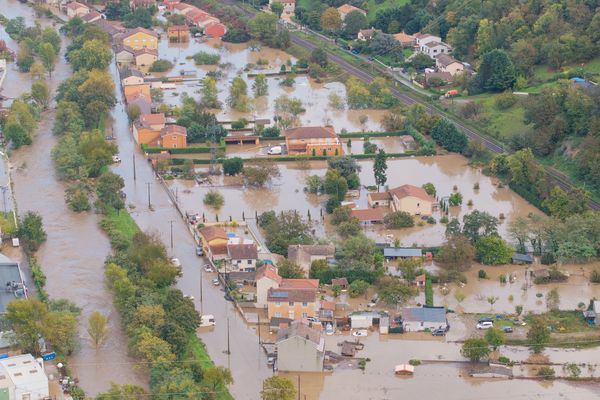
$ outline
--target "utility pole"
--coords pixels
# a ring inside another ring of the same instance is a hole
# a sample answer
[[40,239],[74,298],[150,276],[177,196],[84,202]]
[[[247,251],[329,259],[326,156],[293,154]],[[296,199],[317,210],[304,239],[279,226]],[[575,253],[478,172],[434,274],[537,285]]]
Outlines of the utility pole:
[[200,280],[200,314],[202,317],[203,313],[203,275],[204,271],[201,271]]
[[151,203],[150,192],[150,188],[151,182],[146,182],[147,187],[148,203],[148,207],[151,208]]
[[8,189],[8,186],[1,186],[0,188],[1,188],[3,196],[3,208],[5,215],[7,212],[6,194],[6,193]]
[[230,347],[230,330],[229,321],[229,317],[227,317],[227,349],[226,354],[230,355],[231,354]]
[[258,344],[259,342],[259,348],[261,344],[261,340],[260,325],[260,314],[257,315],[258,318],[257,325],[259,341]]
[[133,178],[135,182],[136,179],[136,168],[135,159],[135,155],[133,152],[132,157],[133,164],[132,162],[133,168]]
[[300,375],[298,375],[297,383],[298,387],[298,395],[297,399],[300,400],[301,396],[300,391]]
[[171,251],[173,248],[173,224],[174,220],[171,220],[169,221],[170,225],[170,243]]

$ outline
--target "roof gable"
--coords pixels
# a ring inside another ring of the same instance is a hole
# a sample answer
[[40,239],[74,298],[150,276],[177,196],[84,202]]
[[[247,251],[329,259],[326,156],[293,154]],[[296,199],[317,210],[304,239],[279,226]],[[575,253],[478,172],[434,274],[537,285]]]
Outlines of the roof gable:
[[407,197],[415,197],[426,201],[433,202],[434,200],[424,189],[413,185],[406,184],[393,189],[389,191],[393,197],[400,199]]
[[331,138],[336,138],[337,136],[332,126],[313,126],[311,127],[302,127],[287,129],[284,133],[287,139],[297,140],[300,139]]

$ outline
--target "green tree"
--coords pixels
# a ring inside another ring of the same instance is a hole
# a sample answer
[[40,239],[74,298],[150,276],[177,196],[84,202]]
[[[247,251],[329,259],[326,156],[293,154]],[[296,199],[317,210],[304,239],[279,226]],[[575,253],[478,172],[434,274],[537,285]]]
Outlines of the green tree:
[[424,184],[423,183],[422,187],[427,193],[428,194],[434,198],[436,197],[436,193],[437,193],[435,186],[433,185],[434,184],[429,182]]
[[328,31],[332,33],[336,32],[341,28],[342,24],[342,20],[339,11],[334,7],[330,7],[325,9],[321,15],[320,22],[321,28],[326,31]]
[[[357,218],[350,218],[350,219],[339,224],[336,228],[336,232],[344,239],[349,237],[359,235],[362,231],[362,226]],[[338,207],[334,212],[338,209],[344,207]]]
[[203,202],[205,205],[210,207],[216,210],[218,210],[223,206],[224,202],[224,198],[218,191],[214,190],[209,190],[204,197]]
[[491,346],[494,351],[500,346],[504,343],[504,334],[500,329],[492,327],[492,328],[488,329],[486,332],[484,337],[487,343]]
[[329,267],[327,261],[328,260],[314,260],[311,264],[311,266],[309,272],[309,278],[314,279],[320,279],[322,275],[329,271]]
[[[287,256],[288,246],[294,244],[312,244],[313,239],[310,233],[310,224],[303,220],[297,212],[293,210],[289,210],[275,215],[262,223],[258,222],[264,232],[267,246],[272,252]],[[266,216],[264,212],[261,217]]]
[[488,344],[486,340],[482,338],[471,338],[466,340],[465,341],[461,349],[461,354],[472,362],[477,362],[488,357],[490,352]]
[[78,144],[78,151],[83,160],[83,164],[89,177],[98,177],[108,164],[109,165],[112,161],[112,157],[116,152],[116,145],[105,140],[100,131],[95,131],[82,134]]
[[143,388],[132,384],[128,384],[118,385],[111,382],[111,388],[106,392],[98,394],[95,398],[95,400],[113,400],[117,398],[123,400],[145,400],[147,397],[147,395]]
[[348,185],[346,179],[336,170],[332,169],[328,169],[323,184],[323,189],[325,193],[340,201],[344,199],[348,189]]
[[433,140],[445,149],[449,151],[461,153],[466,150],[468,141],[466,136],[463,132],[459,131],[453,123],[448,120],[443,118],[437,122],[431,131],[431,136]]
[[366,294],[367,291],[370,285],[369,283],[363,280],[357,279],[352,282],[349,286],[349,291],[350,297],[355,298],[360,296]]
[[51,77],[55,68],[56,56],[57,56],[55,48],[49,43],[42,43],[38,51],[40,59],[44,67]]
[[309,193],[313,193],[314,194],[318,193],[321,188],[323,183],[321,177],[317,175],[310,175],[312,176],[307,176],[305,180],[306,188],[307,189]]
[[16,123],[9,122],[4,125],[4,133],[5,137],[13,146],[16,149],[24,145],[28,145],[32,143],[32,140],[30,135],[24,127]]
[[53,130],[54,135],[62,135],[66,133],[70,133],[78,136],[83,130],[84,126],[84,122],[77,104],[73,102],[63,100],[58,103]]
[[124,202],[120,194],[122,189],[124,188],[124,181],[122,177],[109,171],[107,171],[100,176],[96,187],[96,191],[99,204],[104,207],[111,207],[117,210],[124,209]]
[[232,157],[234,158],[229,158],[224,160],[223,163],[223,171],[225,175],[233,176],[238,174],[242,172],[243,168],[243,159],[239,157]]
[[313,49],[311,53],[310,60],[311,63],[314,63],[324,68],[326,67],[328,63],[328,59],[327,54],[322,48],[316,47],[318,48]]
[[549,291],[546,295],[546,304],[547,308],[551,311],[555,311],[559,309],[560,301],[560,296],[557,288],[553,288],[553,289]]
[[471,265],[475,255],[475,251],[469,240],[464,235],[451,235],[444,245],[440,247],[438,254],[435,261],[444,268],[451,270],[464,271],[468,269]]
[[61,40],[60,36],[56,31],[56,30],[51,27],[46,27],[42,32],[41,43],[48,43],[52,45],[55,54],[59,53],[61,45]]
[[368,21],[366,16],[362,12],[358,11],[352,11],[346,15],[344,19],[343,32],[343,36],[347,39],[352,40],[356,38],[359,31],[368,27]]
[[76,212],[82,212],[91,210],[91,205],[89,201],[89,191],[82,183],[78,183],[67,188],[65,192],[65,199],[70,209]]
[[477,210],[463,216],[463,226],[462,233],[473,243],[477,242],[481,237],[492,236],[496,236],[497,234],[498,219],[486,212],[481,212]]
[[274,178],[280,176],[279,168],[275,164],[268,162],[262,162],[258,163],[253,163],[253,165],[245,165],[242,171],[243,180],[245,185],[251,187],[263,187],[270,182]]
[[400,304],[404,303],[417,294],[417,291],[415,287],[403,284],[397,277],[385,276],[380,278],[377,284],[379,288],[379,295],[382,301],[383,301],[387,304],[392,305]]
[[546,208],[552,216],[556,217],[562,220],[566,219],[570,215],[582,213],[588,209],[587,202],[589,196],[586,192],[578,193],[574,196],[575,193],[568,194],[558,186],[554,186],[548,195],[548,197],[542,202],[542,206]]
[[426,277],[425,286],[425,296],[426,306],[431,307],[435,306],[434,305],[434,297],[432,285],[430,277]]
[[235,110],[243,112],[247,111],[248,107],[247,84],[240,76],[236,76],[233,80],[231,85],[229,89],[229,96],[227,100],[228,105]]
[[280,18],[284,10],[284,5],[278,2],[273,2],[271,5],[271,11],[279,18]]
[[302,267],[288,260],[283,260],[278,266],[278,272],[282,278],[291,279],[305,278],[305,272]]
[[[261,400],[292,400],[296,399],[296,389],[293,383],[289,378],[275,375],[264,380],[261,395]],[[281,3],[272,3],[276,5]]]
[[278,17],[275,15],[262,12],[256,14],[248,23],[248,29],[252,37],[264,43],[268,44],[272,44],[274,39],[277,35],[277,29]]
[[[254,97],[258,97],[265,96],[268,94],[268,86],[266,78],[267,77],[263,74],[258,74],[257,76],[256,74],[252,88],[254,93]],[[272,3],[275,4],[281,4],[279,3]]]
[[478,260],[484,264],[490,265],[507,264],[511,261],[514,250],[501,238],[497,236],[486,236],[481,238],[475,243],[475,247]]
[[414,227],[414,221],[413,217],[410,213],[403,211],[394,211],[396,212],[391,212],[385,215],[384,220],[385,227],[388,229],[398,229],[410,227]]
[[233,383],[233,378],[231,374],[230,370],[224,367],[219,366],[217,367],[211,367],[205,370],[203,374],[203,382],[210,388],[214,391],[221,390],[225,388],[228,385]]
[[108,334],[108,319],[104,315],[97,311],[96,311],[89,315],[88,322],[87,331],[93,343],[95,348],[98,348],[101,343],[105,340]]
[[377,247],[374,241],[362,235],[356,235],[348,238],[342,242],[340,252],[341,265],[346,269],[357,269],[370,271],[376,269],[378,262],[378,256],[381,255],[381,251]]
[[221,104],[218,99],[217,82],[214,77],[207,76],[202,80],[203,85],[201,91],[202,98],[201,99],[201,104],[208,108],[220,108]]
[[498,49],[493,49],[483,55],[477,77],[481,89],[488,91],[497,91],[501,92],[512,88],[516,81],[516,75],[514,66],[508,55],[504,50]]
[[42,243],[46,241],[47,235],[43,227],[43,222],[42,217],[39,213],[32,211],[28,211],[21,219],[18,233],[22,240],[24,241],[27,248],[32,251],[36,251]]
[[136,121],[140,116],[141,114],[141,110],[138,104],[129,104],[126,109],[126,114],[127,112],[129,122],[132,123]]
[[50,90],[47,84],[44,80],[36,80],[31,87],[31,95],[38,105],[42,107],[45,111],[47,109],[50,101],[51,96],[50,94]]
[[374,161],[373,168],[374,175],[376,184],[379,191],[379,187],[385,185],[387,179],[386,170],[387,172],[386,154],[383,149],[379,149]]
[[138,7],[131,12],[123,16],[123,21],[125,27],[130,29],[140,27],[148,29],[152,28],[152,15],[149,9],[145,7]]
[[548,330],[547,325],[542,318],[534,318],[530,326],[529,330],[527,334],[527,338],[530,344],[531,349],[537,354],[542,352],[550,338],[550,334]]
[[84,43],[82,47],[69,53],[68,58],[75,71],[82,70],[94,70],[92,69],[105,70],[112,60],[112,53],[110,48],[104,43],[99,40],[89,40]]

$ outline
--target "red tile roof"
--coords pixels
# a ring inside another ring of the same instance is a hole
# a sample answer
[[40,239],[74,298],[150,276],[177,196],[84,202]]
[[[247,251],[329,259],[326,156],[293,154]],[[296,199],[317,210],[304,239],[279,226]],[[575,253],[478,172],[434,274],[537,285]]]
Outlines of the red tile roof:
[[268,293],[267,301],[272,302],[300,302],[313,303],[316,301],[317,291],[316,289],[307,289],[285,288],[269,288]]
[[[205,35],[208,35],[214,37],[220,37],[224,36],[227,30],[225,25],[221,23],[213,23],[206,27],[204,30]],[[215,20],[218,21],[218,19]]]
[[262,267],[258,268],[256,272],[256,281],[264,277],[266,277],[278,283],[279,285],[282,281],[283,279],[282,277],[278,275],[276,267],[270,264],[267,264]]
[[160,113],[156,114],[144,114],[140,115],[139,120],[140,125],[144,127],[148,127],[152,125],[164,125],[166,122],[165,114],[163,113]]
[[207,227],[201,228],[199,231],[206,241],[211,241],[215,239],[228,239],[228,238],[227,234],[223,228],[215,226],[209,226]]
[[366,12],[365,11],[361,9],[356,7],[349,4],[342,4],[344,5],[338,7],[337,10],[338,10],[340,14],[347,14],[354,11],[358,11],[364,14],[366,14]]
[[389,200],[390,198],[391,197],[389,192],[371,192],[373,193],[368,193],[368,195],[370,198],[370,199],[375,201],[378,200]]
[[139,32],[147,34],[154,37],[158,38],[158,34],[152,30],[146,29],[147,28],[137,27],[139,28],[130,29],[126,30],[123,35],[123,38],[126,38],[134,34]]
[[170,125],[166,125],[161,131],[161,136],[168,135],[180,135],[187,136],[187,130],[185,127],[177,125],[171,124]]
[[239,244],[228,244],[227,247],[228,253],[230,258],[236,260],[243,260],[254,259],[254,260],[258,259],[258,249],[255,243],[241,243]]
[[302,127],[287,129],[283,134],[289,139],[302,139],[325,138],[333,138],[337,137],[333,128],[334,127],[329,126],[325,127],[321,126],[316,126],[312,127]]
[[282,279],[280,284],[280,288],[303,289],[314,289],[318,288],[319,284],[319,279]]
[[412,185],[406,184],[399,187],[390,190],[391,195],[396,197],[400,199],[400,198],[411,197],[416,197],[426,201],[434,202],[434,199],[422,188]]
[[358,209],[353,209],[351,212],[351,216],[358,219],[360,221],[383,221],[384,217],[384,212],[382,208],[376,207],[378,208]]

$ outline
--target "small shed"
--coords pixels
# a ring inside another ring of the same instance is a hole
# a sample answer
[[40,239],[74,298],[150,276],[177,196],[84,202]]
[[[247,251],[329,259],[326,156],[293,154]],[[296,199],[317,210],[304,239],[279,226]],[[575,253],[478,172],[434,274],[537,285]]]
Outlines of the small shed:
[[513,257],[512,258],[512,263],[515,264],[532,264],[534,260],[533,256],[529,254],[519,253],[514,253]]
[[583,312],[583,316],[586,322],[590,325],[595,325],[596,323],[596,319],[597,315],[595,311],[593,310],[587,310]]
[[380,318],[379,331],[380,334],[388,334],[389,332],[390,318],[387,316]]
[[350,342],[346,341],[345,340],[342,344],[341,354],[344,356],[350,357],[354,357],[356,353],[356,348],[354,344]]
[[347,290],[349,286],[348,280],[345,278],[333,278],[331,282],[332,286],[338,285],[343,290]]
[[414,373],[414,366],[413,366],[409,364],[400,364],[395,366],[395,370],[394,371],[396,375],[413,375]]

